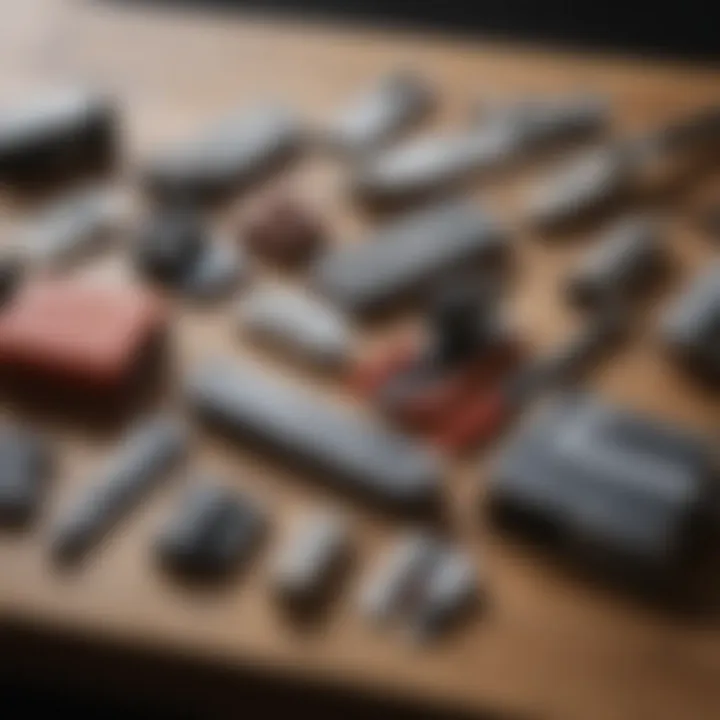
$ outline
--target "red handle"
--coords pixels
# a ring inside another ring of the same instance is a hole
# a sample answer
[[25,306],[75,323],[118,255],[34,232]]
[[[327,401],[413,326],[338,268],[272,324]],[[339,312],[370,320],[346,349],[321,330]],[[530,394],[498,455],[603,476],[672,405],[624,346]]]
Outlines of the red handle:
[[509,418],[511,407],[507,400],[505,393],[497,391],[486,396],[469,406],[464,413],[438,435],[436,442],[442,448],[449,451],[460,451],[472,445],[490,440],[498,435]]

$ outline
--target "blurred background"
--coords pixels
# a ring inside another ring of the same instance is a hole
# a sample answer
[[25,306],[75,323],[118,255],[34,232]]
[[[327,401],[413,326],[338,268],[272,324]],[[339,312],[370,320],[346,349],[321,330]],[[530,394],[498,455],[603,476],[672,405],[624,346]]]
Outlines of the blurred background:
[[[226,35],[218,47],[217,60],[206,63],[219,76],[224,73],[251,78],[237,84],[260,96],[266,88],[253,81],[253,67],[223,66],[223,58],[254,57],[261,62],[265,51],[262,41],[275,22],[300,21],[299,25],[284,25],[285,34],[296,39],[298,56],[303,52],[303,23],[378,30],[384,33],[399,29],[419,32],[418,36],[465,44],[490,37],[502,40],[505,55],[512,55],[512,48],[560,49],[606,55],[611,63],[632,55],[656,64],[690,62],[707,71],[720,57],[717,20],[720,4],[687,0],[683,3],[601,2],[594,0],[443,0],[436,2],[416,0],[76,0],[67,4],[122,8],[121,24],[133,13],[155,6],[175,9],[182,17],[187,48],[177,50],[201,57],[211,45],[193,44],[188,20],[224,17],[228,26],[242,25],[249,16],[263,20],[256,49],[249,40],[245,55],[236,55]],[[77,718],[189,718],[250,716],[285,718],[291,713],[317,718],[405,718],[448,717],[412,703],[394,704],[274,682],[250,672],[241,684],[236,675],[200,674],[180,657],[171,660],[117,652],[118,657],[96,657],[93,650],[74,638],[57,637],[55,657],[47,657],[48,668],[66,664],[74,673],[34,679],[36,662],[25,672],[19,664],[17,677],[0,679],[0,715],[9,719],[71,713]],[[66,21],[62,2],[31,0],[12,10],[12,3],[0,3],[0,39],[7,41],[3,58],[12,62],[14,52],[30,60],[22,69],[39,67],[62,78],[78,75],[93,82],[97,80],[146,103],[129,122],[129,134],[133,135],[142,123],[153,125],[154,116],[170,119],[142,137],[133,150],[144,152],[165,140],[165,133],[179,135],[199,123],[191,111],[174,113],[172,90],[196,87],[199,99],[197,117],[210,114],[227,102],[225,84],[204,81],[202,68],[189,67],[183,77],[174,77],[172,58],[161,68],[156,53],[145,68],[143,55],[115,40],[107,26],[107,14],[96,26],[90,13]],[[2,634],[0,652],[7,658],[24,655],[40,661],[47,648],[30,635]],[[323,58],[307,48],[308,63],[319,63],[313,68],[317,115],[336,106],[336,98],[330,89],[324,97],[324,81],[320,74]],[[628,82],[624,97],[645,93],[642,111],[650,118],[662,100],[661,91]],[[190,707],[154,700],[159,693],[172,698],[174,685],[181,686],[197,699]],[[133,29],[140,41],[152,46],[153,34],[170,16],[149,20],[146,33],[139,22]],[[278,81],[294,104],[303,96],[303,87],[292,74]],[[85,668],[100,674],[92,692],[71,679]],[[130,695],[124,691],[127,682],[135,688],[148,684],[147,692]],[[351,95],[340,75],[328,83]],[[491,84],[491,79],[478,76],[473,92]],[[237,710],[228,715],[223,709],[228,697]],[[440,74],[453,72],[452,63],[447,63]],[[247,39],[255,34],[251,25],[245,31]],[[533,77],[526,78],[525,86],[533,88]],[[47,5],[53,12],[32,11]],[[112,668],[123,666],[123,675],[117,675]],[[7,81],[8,95],[17,90]],[[580,73],[567,83],[575,86]],[[18,72],[17,86],[25,80]],[[694,105],[690,94],[684,103]]]
[[115,0],[143,5],[162,4],[187,8],[210,7],[250,11],[317,19],[374,24],[386,27],[390,25],[441,30],[451,33],[472,36],[492,34],[503,38],[556,44],[577,48],[613,49],[635,54],[651,52],[660,55],[709,59],[720,57],[720,47],[714,23],[719,13],[715,4],[694,0],[682,3],[651,3],[635,0],[628,2],[596,2],[585,0],[569,3],[562,0],[491,0],[446,0],[442,2],[402,0],[202,0]]

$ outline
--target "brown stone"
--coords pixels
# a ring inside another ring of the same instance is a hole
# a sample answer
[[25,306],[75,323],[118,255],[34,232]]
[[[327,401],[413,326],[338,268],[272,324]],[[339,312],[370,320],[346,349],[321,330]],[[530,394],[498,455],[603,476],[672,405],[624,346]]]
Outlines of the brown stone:
[[243,239],[252,252],[268,260],[285,265],[294,265],[309,261],[320,249],[325,239],[324,229],[318,216],[306,205],[301,201],[284,192],[274,192],[258,199],[247,215],[243,229]]

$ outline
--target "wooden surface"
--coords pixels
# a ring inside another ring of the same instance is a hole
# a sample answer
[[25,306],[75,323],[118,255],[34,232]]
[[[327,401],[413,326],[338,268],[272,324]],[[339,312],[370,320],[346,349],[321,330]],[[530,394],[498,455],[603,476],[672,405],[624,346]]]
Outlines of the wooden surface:
[[[672,618],[602,588],[571,578],[548,558],[486,528],[482,508],[482,459],[473,459],[447,471],[446,494],[456,534],[475,554],[479,570],[486,576],[491,602],[487,613],[474,619],[461,633],[430,649],[411,648],[402,638],[373,631],[358,614],[355,601],[359,582],[400,530],[399,526],[351,504],[240,445],[230,447],[195,427],[192,467],[212,473],[260,497],[273,514],[274,533],[249,575],[213,593],[192,593],[177,587],[154,568],[150,546],[157,529],[182,494],[183,474],[160,490],[77,573],[55,573],[47,554],[53,523],[87,483],[113,441],[65,424],[52,424],[60,454],[60,471],[37,528],[30,534],[0,536],[0,619],[31,623],[40,634],[55,628],[101,645],[133,646],[182,655],[200,664],[239,668],[245,665],[331,685],[479,709],[495,708],[534,716],[597,719],[717,718],[720,714],[720,637],[716,620]],[[443,92],[443,108],[435,124],[462,124],[469,101],[484,94],[502,97],[592,86],[611,95],[619,129],[639,128],[719,97],[720,72],[693,67],[655,66],[648,62],[571,56],[478,43],[457,44],[437,38],[250,22],[231,15],[141,14],[115,4],[30,0],[3,3],[0,27],[0,96],[5,100],[51,85],[78,80],[108,87],[121,98],[127,131],[128,177],[137,159],[236,106],[278,96],[316,123],[328,117],[364,84],[396,65],[410,65],[427,74]],[[321,629],[308,635],[295,632],[271,601],[266,578],[268,561],[289,517],[320,504],[341,507],[351,514],[359,540],[358,567]],[[680,375],[661,353],[649,310],[633,343],[601,368],[590,383],[621,403],[706,431],[720,427],[720,404]],[[542,243],[517,230],[518,271],[508,291],[511,315],[539,348],[551,346],[578,321],[563,305],[557,282],[583,247],[583,242]],[[232,322],[230,301],[202,310],[177,302],[177,346],[185,369],[211,354],[251,355],[296,382],[317,383],[321,391],[342,396],[342,389],[242,343]],[[343,192],[343,164],[315,156],[302,161],[294,173],[307,193],[327,214],[334,241],[350,241],[371,221]],[[513,227],[518,192],[538,168],[476,183],[472,191]],[[680,269],[677,286],[712,255],[709,245],[675,217],[670,227]],[[118,257],[98,261],[97,272],[117,272]],[[9,228],[20,212],[6,201],[3,222]],[[368,330],[362,338],[382,339],[389,331],[387,326]],[[241,203],[217,219],[222,226],[241,207]]]

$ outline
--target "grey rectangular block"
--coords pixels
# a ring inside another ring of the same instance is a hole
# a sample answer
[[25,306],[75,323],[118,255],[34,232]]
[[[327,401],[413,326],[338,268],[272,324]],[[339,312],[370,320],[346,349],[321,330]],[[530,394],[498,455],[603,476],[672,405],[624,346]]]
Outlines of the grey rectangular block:
[[65,265],[99,249],[112,231],[118,227],[123,217],[123,205],[122,198],[108,190],[92,188],[71,194],[53,203],[26,221],[20,229],[17,237],[18,251],[27,257],[30,263],[45,266]]
[[167,151],[151,161],[145,172],[145,181],[151,190],[161,195],[183,194],[198,197],[222,193],[249,182],[296,149],[301,142],[301,130],[293,116],[282,108],[269,106],[235,112],[196,137]]
[[204,363],[190,376],[186,393],[192,407],[206,421],[223,427],[239,439],[253,440],[314,468],[330,486],[358,492],[399,512],[415,512],[435,504],[442,470],[439,458],[415,441],[337,404],[324,399],[298,387],[279,381],[246,363],[217,361]]
[[296,605],[307,606],[318,603],[325,599],[333,581],[350,559],[351,545],[348,521],[337,513],[323,512],[315,512],[299,519],[292,528],[278,554],[273,569],[273,585],[281,599]]
[[586,152],[564,163],[549,175],[540,179],[527,200],[526,215],[533,224],[542,227],[554,227],[582,219],[600,210],[617,199],[630,188],[633,178],[633,169],[620,148],[612,146]]
[[372,233],[366,240],[350,247],[339,248],[322,258],[313,270],[312,282],[315,288],[342,308],[355,313],[369,312],[394,301],[453,268],[462,268],[473,261],[497,259],[506,247],[505,235],[496,224],[481,208],[462,202],[451,202],[409,214]]
[[494,167],[510,158],[517,145],[516,138],[503,127],[468,130],[453,134],[430,135],[412,140],[377,155],[367,162],[360,165],[352,178],[353,189],[363,197],[375,201],[396,201],[408,199],[436,190],[452,187],[461,180],[481,170]]
[[298,355],[303,359],[324,368],[342,365],[348,358],[350,350],[350,329],[345,317],[325,303],[297,290],[277,287],[265,287],[253,291],[239,303],[238,317],[242,326],[259,339],[282,349]]
[[583,258],[569,279],[568,290],[573,300],[584,305],[598,305],[619,300],[627,300],[654,286],[669,266],[669,261],[659,224],[648,217],[635,217],[618,223],[605,233]]
[[479,122],[470,129],[453,133],[428,135],[412,140],[381,153],[358,167],[353,179],[353,188],[362,195],[376,201],[400,200],[422,195],[434,190],[451,187],[470,176],[518,161],[546,147],[557,145],[564,140],[579,139],[601,128],[607,120],[606,105],[598,98],[578,97],[552,101],[531,101],[480,115]]
[[372,621],[381,625],[400,619],[410,609],[427,580],[443,550],[442,544],[434,536],[416,532],[405,536],[396,543],[373,571],[362,589],[360,599],[360,610]]
[[422,641],[433,639],[453,625],[480,600],[481,587],[476,569],[470,557],[465,552],[452,548],[447,548],[437,560],[426,581],[419,599],[419,605],[412,621],[412,629],[417,639]]
[[37,511],[45,490],[52,468],[51,451],[43,438],[23,428],[3,423],[0,427],[0,524],[19,525],[27,523]]
[[501,452],[491,476],[490,497],[493,505],[558,533],[566,546],[587,562],[602,560],[602,564],[612,563],[619,569],[638,571],[638,578],[662,577],[681,565],[689,546],[694,524],[706,498],[711,469],[709,452],[706,443],[662,423],[615,408],[584,394],[570,394],[558,398],[525,421]]
[[434,92],[425,79],[413,73],[400,71],[383,77],[359,96],[352,104],[343,111],[328,134],[332,144],[353,153],[369,152],[374,150],[420,119],[431,110],[435,100]]
[[386,628],[396,625],[419,641],[430,640],[447,630],[456,622],[480,599],[481,586],[477,571],[470,557],[443,538],[424,533],[412,533],[401,538],[388,553],[363,586],[360,599],[361,611],[375,623]]
[[600,96],[580,94],[543,98],[530,98],[496,108],[480,108],[477,117],[479,123],[501,123],[508,127],[515,137],[515,148],[518,153],[529,152],[546,147],[554,147],[560,143],[588,138],[606,127],[609,120],[609,104],[606,98]]
[[689,286],[670,306],[666,311],[661,322],[661,332],[668,346],[699,375],[713,382],[720,382],[720,262],[714,262],[694,279]]

